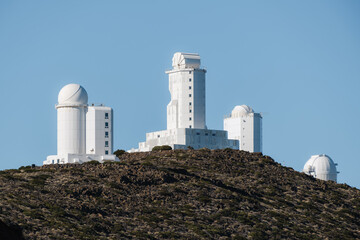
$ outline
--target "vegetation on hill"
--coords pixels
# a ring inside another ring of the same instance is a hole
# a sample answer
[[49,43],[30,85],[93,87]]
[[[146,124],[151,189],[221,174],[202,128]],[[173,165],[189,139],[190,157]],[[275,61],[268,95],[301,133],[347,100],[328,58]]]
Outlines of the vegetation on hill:
[[351,239],[360,238],[360,191],[343,184],[318,180],[280,165],[267,156],[261,154],[234,150],[178,150],[141,153],[119,153],[120,162],[107,162],[102,164],[95,162],[83,164],[51,165],[39,167],[23,167],[18,170],[0,171],[0,220],[7,226],[21,228],[25,239],[214,239]]

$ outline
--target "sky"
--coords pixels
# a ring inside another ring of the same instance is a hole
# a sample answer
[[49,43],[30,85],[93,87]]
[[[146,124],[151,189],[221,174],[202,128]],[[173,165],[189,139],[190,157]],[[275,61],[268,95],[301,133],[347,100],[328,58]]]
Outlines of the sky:
[[88,91],[89,103],[102,103],[114,109],[114,148],[127,150],[137,146],[139,141],[145,141],[145,133],[166,129],[166,107],[170,99],[166,70],[171,69],[171,60],[174,52],[191,52],[200,54],[203,67],[207,69],[206,82],[207,126],[211,129],[223,129],[223,116],[229,114],[234,106],[245,104],[263,114],[263,153],[270,156],[283,165],[301,171],[306,161],[314,154],[328,154],[338,165],[338,181],[360,189],[360,138],[360,107],[360,0],[323,0],[231,1],[165,1],[72,0],[56,1],[42,0],[22,1],[0,0],[0,100],[1,104],[0,131],[0,169],[16,168],[32,164],[41,165],[48,155],[56,155],[56,112],[57,94],[63,86],[69,83],[79,83]]

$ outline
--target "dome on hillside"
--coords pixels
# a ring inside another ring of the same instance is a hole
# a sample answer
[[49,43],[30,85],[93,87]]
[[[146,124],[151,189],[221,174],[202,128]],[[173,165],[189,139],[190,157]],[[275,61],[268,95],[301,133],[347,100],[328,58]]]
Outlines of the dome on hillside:
[[254,113],[253,109],[250,107],[246,105],[237,105],[239,106],[235,106],[231,113],[231,117],[241,117],[249,114],[250,113]]
[[308,160],[304,166],[303,172],[316,178],[323,180],[331,180],[336,182],[337,180],[337,174],[336,165],[330,157],[324,154],[320,155],[314,155]]
[[77,84],[68,84],[61,89],[58,96],[58,104],[61,105],[68,105],[66,104],[75,105],[87,105],[88,101],[88,95],[86,91],[81,85]]

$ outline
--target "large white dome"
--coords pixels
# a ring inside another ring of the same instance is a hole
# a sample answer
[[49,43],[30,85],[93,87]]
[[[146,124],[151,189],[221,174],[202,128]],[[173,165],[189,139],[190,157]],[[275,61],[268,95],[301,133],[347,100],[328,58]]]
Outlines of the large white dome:
[[231,116],[234,117],[241,117],[249,114],[250,113],[254,113],[253,109],[250,107],[246,105],[237,105],[239,106],[235,106],[231,113]]
[[72,105],[87,105],[88,101],[88,95],[86,91],[81,85],[72,83],[65,86],[60,90],[58,97],[58,104],[61,105],[71,104]]
[[330,157],[324,154],[320,155],[314,155],[308,160],[304,166],[303,172],[316,178],[324,180],[328,180],[337,181],[337,174],[336,165]]

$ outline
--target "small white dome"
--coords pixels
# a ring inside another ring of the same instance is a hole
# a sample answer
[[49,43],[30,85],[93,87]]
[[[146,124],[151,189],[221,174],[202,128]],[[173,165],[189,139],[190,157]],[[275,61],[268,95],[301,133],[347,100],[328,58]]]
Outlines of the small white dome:
[[87,105],[88,101],[88,95],[86,91],[81,85],[77,84],[68,84],[61,89],[58,96],[58,104],[61,105],[71,104],[72,105]]
[[237,105],[239,106],[235,106],[231,113],[231,116],[234,117],[241,117],[249,114],[250,113],[254,113],[253,109],[250,107],[246,105]]
[[336,182],[337,180],[337,174],[336,165],[330,157],[324,154],[320,155],[314,155],[308,160],[304,166],[303,172],[316,178],[324,180],[331,180]]

